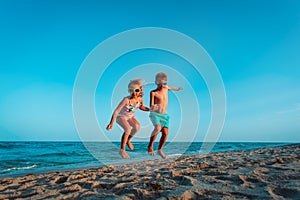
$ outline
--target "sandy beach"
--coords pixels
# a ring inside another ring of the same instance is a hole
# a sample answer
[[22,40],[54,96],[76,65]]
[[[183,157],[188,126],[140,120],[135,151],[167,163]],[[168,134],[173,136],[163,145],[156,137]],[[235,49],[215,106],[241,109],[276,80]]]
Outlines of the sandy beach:
[[235,151],[202,155],[175,157],[162,160],[163,159],[95,168],[56,172],[51,172],[40,174],[30,174],[20,177],[10,177],[0,178],[0,199],[120,199],[300,199],[300,144],[286,146],[251,150]]

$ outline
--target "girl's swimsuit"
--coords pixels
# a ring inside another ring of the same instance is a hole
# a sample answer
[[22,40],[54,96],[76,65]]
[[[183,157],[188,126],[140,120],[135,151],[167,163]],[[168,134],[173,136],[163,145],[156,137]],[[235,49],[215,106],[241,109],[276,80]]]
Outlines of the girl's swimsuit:
[[118,116],[121,117],[130,118],[134,117],[134,112],[140,107],[141,103],[140,104],[140,99],[138,99],[138,103],[134,104],[132,104],[131,105],[130,100],[128,97],[128,102],[121,110]]

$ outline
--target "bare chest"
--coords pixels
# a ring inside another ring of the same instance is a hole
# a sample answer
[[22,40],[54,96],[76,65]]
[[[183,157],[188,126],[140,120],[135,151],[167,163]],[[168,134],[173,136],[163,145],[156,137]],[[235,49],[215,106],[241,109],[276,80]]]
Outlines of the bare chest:
[[156,103],[160,103],[168,100],[168,98],[167,91],[161,91],[159,92],[155,92],[154,97],[154,99]]

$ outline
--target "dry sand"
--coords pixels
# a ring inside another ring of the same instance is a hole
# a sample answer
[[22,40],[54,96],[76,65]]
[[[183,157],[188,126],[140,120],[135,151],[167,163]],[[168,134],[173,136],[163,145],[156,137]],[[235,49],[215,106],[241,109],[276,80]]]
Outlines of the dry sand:
[[0,199],[100,199],[300,199],[300,163],[299,156],[300,144],[286,146],[252,150],[236,151],[221,153],[213,153],[205,155],[188,156],[158,160],[146,161],[127,164],[69,171],[65,172],[50,172],[46,174],[27,175],[22,177],[12,178],[4,178],[0,179]]

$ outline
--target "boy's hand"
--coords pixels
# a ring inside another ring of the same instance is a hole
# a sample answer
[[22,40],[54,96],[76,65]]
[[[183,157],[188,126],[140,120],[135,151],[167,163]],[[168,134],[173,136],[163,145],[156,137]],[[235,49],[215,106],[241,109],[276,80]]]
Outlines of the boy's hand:
[[171,90],[180,91],[178,90],[183,90],[183,87],[177,87],[169,86],[168,89]]
[[106,130],[108,130],[112,129],[113,125],[114,124],[109,124],[108,126],[107,124]]

